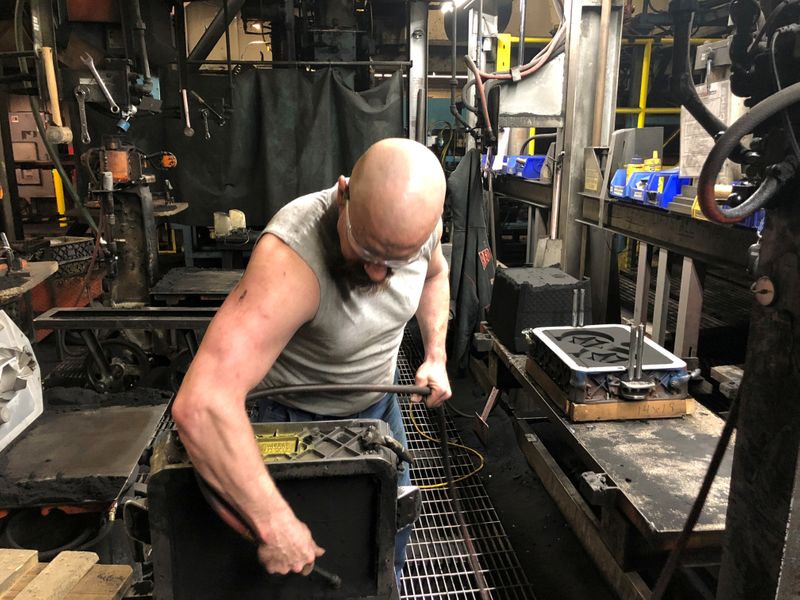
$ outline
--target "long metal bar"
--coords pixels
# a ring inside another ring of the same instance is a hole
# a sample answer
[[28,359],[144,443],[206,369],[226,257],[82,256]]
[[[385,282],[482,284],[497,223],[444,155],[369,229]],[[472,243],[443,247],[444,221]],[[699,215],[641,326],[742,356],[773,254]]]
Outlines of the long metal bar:
[[519,37],[517,38],[518,46],[518,56],[517,63],[520,67],[525,64],[525,45],[526,37],[525,39],[526,4],[526,0],[519,0],[520,21],[519,30]]
[[642,128],[645,124],[645,111],[647,107],[647,101],[649,86],[649,79],[651,58],[653,45],[652,40],[648,40],[644,46],[641,77],[639,100],[639,108],[640,110],[637,121],[637,128]]
[[85,307],[81,308],[53,308],[33,320],[35,329],[55,329],[78,330],[103,329],[201,329],[206,328],[216,314],[217,308],[153,307],[130,309],[119,309]]
[[655,299],[654,300],[654,309],[652,335],[652,339],[660,345],[664,345],[666,334],[667,319],[669,311],[670,288],[671,284],[668,264],[669,258],[669,251],[665,248],[660,248],[658,258]]
[[[314,66],[361,66],[384,67],[410,67],[413,65],[412,61],[272,61],[233,59],[230,62],[235,65],[259,65],[285,67]],[[203,60],[189,59],[186,62],[191,65],[227,65],[228,61],[224,60],[208,59]]]
[[648,323],[649,296],[651,275],[650,266],[650,249],[648,244],[644,242],[639,242],[639,248],[635,298],[633,317],[634,323]]
[[597,79],[595,93],[594,113],[592,125],[592,146],[600,146],[603,140],[603,117],[606,98],[605,92],[607,79],[606,74],[606,66],[608,62],[608,53],[610,33],[610,24],[612,0],[601,0],[601,9],[599,29],[598,61],[597,70]]
[[[701,220],[622,202],[606,203],[605,229],[648,243],[660,248],[666,248],[683,256],[690,256],[703,262],[741,267],[747,267],[747,248],[757,241],[756,231],[738,227],[725,227]],[[583,208],[576,222],[596,227],[599,213],[599,199],[583,196]]]
[[703,286],[701,276],[692,259],[688,257],[683,257],[683,264],[675,338],[674,353],[680,357],[686,357],[697,356],[697,347],[699,336],[700,321],[703,301]]

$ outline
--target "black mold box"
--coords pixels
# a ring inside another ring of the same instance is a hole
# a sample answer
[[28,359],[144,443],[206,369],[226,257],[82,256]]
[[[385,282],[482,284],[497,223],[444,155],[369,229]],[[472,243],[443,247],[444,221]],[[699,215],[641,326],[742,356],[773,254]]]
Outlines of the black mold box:
[[298,517],[309,526],[317,543],[327,551],[318,561],[319,566],[342,577],[342,586],[333,590],[317,575],[268,576],[258,562],[255,546],[233,531],[212,511],[199,490],[192,465],[172,431],[162,435],[155,444],[148,487],[149,517],[156,600],[351,600],[385,600],[397,598],[393,562],[396,525],[397,482],[396,457],[383,446],[370,450],[363,443],[370,427],[382,435],[390,434],[387,423],[375,420],[344,420],[307,423],[258,423],[253,425],[258,444],[277,486]]
[[591,324],[591,302],[590,283],[588,279],[580,281],[558,269],[553,267],[541,268],[521,267],[498,270],[494,282],[488,321],[500,341],[515,353],[524,353],[527,349],[527,342],[521,332],[525,329],[546,326],[563,326],[572,325],[575,290],[585,290],[583,311],[584,315],[583,324]]

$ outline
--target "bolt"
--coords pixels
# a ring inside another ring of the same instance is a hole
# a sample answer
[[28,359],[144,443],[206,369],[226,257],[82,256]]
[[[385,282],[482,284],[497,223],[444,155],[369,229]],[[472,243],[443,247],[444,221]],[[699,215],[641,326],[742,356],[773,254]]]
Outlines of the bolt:
[[750,289],[755,296],[756,301],[763,306],[769,306],[774,302],[775,296],[775,290],[774,285],[770,278],[766,276],[761,276],[752,285]]

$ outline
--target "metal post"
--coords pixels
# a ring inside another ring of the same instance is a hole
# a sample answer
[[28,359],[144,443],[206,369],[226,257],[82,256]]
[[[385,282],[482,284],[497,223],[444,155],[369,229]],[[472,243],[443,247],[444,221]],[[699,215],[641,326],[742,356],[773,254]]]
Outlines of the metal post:
[[653,40],[647,40],[644,46],[642,66],[641,76],[640,78],[639,111],[637,122],[637,128],[642,128],[645,124],[648,90],[649,92],[649,76],[651,57],[653,45]]
[[651,274],[650,269],[650,250],[649,245],[643,242],[639,242],[638,266],[637,270],[635,300],[633,317],[634,323],[648,323],[648,318],[649,298]]
[[526,251],[526,264],[535,264],[538,244],[538,240],[547,236],[541,209],[530,204],[528,207],[528,225]]
[[409,111],[409,137],[425,143],[427,136],[427,75],[428,53],[428,5],[424,2],[415,0],[409,3],[409,57],[412,63],[409,73],[408,83],[409,87],[408,105]]
[[518,53],[518,58],[517,62],[519,66],[525,65],[525,32],[526,10],[526,0],[519,0],[520,16],[519,34]]
[[663,346],[665,339],[670,296],[670,289],[671,285],[668,261],[669,259],[669,251],[664,248],[660,248],[658,258],[653,320],[652,339],[659,344]]
[[675,341],[674,353],[681,357],[688,357],[697,356],[697,344],[699,336],[700,321],[703,301],[703,286],[701,274],[696,268],[692,259],[684,256],[682,272]]
[[564,175],[561,211],[559,217],[563,245],[562,254],[562,268],[574,277],[579,273],[581,260],[581,231],[584,226],[577,222],[581,213],[584,172],[584,148],[590,145],[593,125],[593,102],[587,102],[586,98],[594,98],[598,77],[605,77],[605,98],[602,116],[602,132],[601,143],[606,143],[613,124],[622,29],[622,6],[615,0],[612,4],[608,35],[608,53],[605,73],[597,74],[598,62],[598,47],[600,39],[600,16],[597,4],[586,3],[582,0],[568,0],[565,8],[570,24],[567,34],[566,61],[567,65],[566,90],[566,108],[564,134]]

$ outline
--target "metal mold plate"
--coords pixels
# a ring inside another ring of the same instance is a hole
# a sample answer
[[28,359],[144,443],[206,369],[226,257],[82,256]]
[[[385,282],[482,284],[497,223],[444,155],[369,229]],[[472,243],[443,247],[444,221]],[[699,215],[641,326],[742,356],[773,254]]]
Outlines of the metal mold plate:
[[[540,327],[533,330],[534,336],[554,352],[570,369],[586,373],[604,373],[625,371],[627,365],[630,334],[630,326],[612,324],[581,327]],[[685,369],[687,363],[645,337],[644,370]]]

